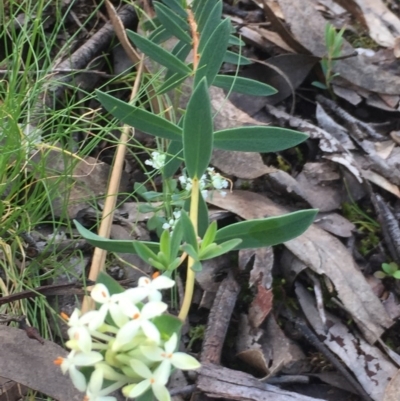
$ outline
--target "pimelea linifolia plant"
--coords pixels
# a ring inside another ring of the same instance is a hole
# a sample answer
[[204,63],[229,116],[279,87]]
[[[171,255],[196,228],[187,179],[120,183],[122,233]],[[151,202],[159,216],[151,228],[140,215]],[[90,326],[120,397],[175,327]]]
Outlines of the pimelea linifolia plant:
[[[315,218],[316,210],[299,211],[281,216],[240,222],[219,229],[216,222],[209,223],[206,199],[212,190],[228,192],[229,183],[209,165],[213,149],[254,152],[275,152],[297,145],[306,139],[307,135],[291,130],[267,126],[241,127],[214,131],[209,89],[211,85],[243,93],[264,96],[276,93],[270,86],[248,79],[218,74],[223,61],[241,63],[247,59],[228,50],[230,46],[243,46],[241,40],[232,35],[233,29],[229,19],[222,19],[222,1],[194,0],[190,7],[185,1],[165,0],[154,3],[157,19],[153,21],[154,31],[146,38],[128,30],[127,35],[136,47],[165,70],[164,80],[157,89],[158,95],[177,87],[188,78],[192,78],[191,94],[183,116],[179,122],[169,121],[163,113],[154,114],[142,108],[131,105],[102,92],[97,92],[98,98],[105,108],[122,122],[160,139],[162,144],[146,163],[162,176],[163,189],[160,193],[137,187],[137,192],[150,202],[149,207],[155,214],[155,226],[160,234],[160,242],[118,241],[100,237],[76,223],[81,235],[94,245],[109,251],[135,253],[156,269],[158,275],[152,278],[142,277],[135,288],[126,290],[104,273],[100,274],[91,294],[97,309],[83,314],[77,309],[68,320],[70,341],[66,345],[72,350],[68,357],[57,360],[64,372],[68,371],[75,386],[86,394],[86,400],[111,401],[115,399],[110,393],[121,388],[126,397],[144,400],[170,401],[170,396],[166,386],[173,369],[195,369],[201,367],[195,358],[177,351],[182,323],[187,317],[192,300],[196,272],[202,270],[202,262],[234,250],[270,246],[290,240],[305,231]],[[187,269],[184,299],[178,317],[168,314],[160,290],[171,288],[174,284],[172,273],[185,264]],[[159,44],[173,36],[178,42],[170,53]],[[189,51],[193,51],[193,62],[186,62]],[[153,200],[162,202],[163,207],[150,205]],[[181,175],[176,179],[178,170]]]

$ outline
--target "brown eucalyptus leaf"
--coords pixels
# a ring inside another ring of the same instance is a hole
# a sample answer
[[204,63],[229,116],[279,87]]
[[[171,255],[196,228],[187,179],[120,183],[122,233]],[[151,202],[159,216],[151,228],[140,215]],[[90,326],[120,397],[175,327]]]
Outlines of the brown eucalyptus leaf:
[[[295,1],[291,0],[278,0],[286,21],[289,24],[291,32],[299,42],[311,52],[315,56],[323,57],[326,53],[325,41],[324,34],[327,21],[320,15],[315,7],[314,3],[310,0]],[[356,85],[374,92],[385,94],[391,94],[395,95],[400,94],[400,82],[397,75],[386,69],[378,65],[372,64],[368,57],[360,56],[352,57],[338,61],[333,70],[338,73],[344,78]],[[342,52],[345,55],[354,53],[354,49],[345,39]]]
[[326,325],[323,324],[320,318],[312,296],[304,286],[297,282],[295,285],[295,290],[303,312],[319,338],[347,367],[349,371],[355,375],[358,381],[368,395],[375,401],[380,401],[382,400],[389,381],[395,376],[397,369],[376,346],[371,345],[351,332],[347,326],[337,317],[326,312],[327,320]]
[[[284,244],[287,248],[317,274],[326,275],[332,282],[335,287],[337,294],[345,309],[352,317],[369,342],[374,343],[393,322],[387,314],[379,300],[374,294],[346,247],[337,239],[328,233],[313,224],[304,234]],[[283,207],[279,206],[266,197],[255,193],[238,190],[228,194],[224,197],[217,193],[207,202],[232,212],[245,219],[254,219],[282,215],[288,212]]]

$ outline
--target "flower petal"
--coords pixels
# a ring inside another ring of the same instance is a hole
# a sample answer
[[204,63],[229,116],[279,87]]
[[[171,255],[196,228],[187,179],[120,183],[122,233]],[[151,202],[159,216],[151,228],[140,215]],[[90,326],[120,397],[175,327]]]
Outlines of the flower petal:
[[88,389],[91,393],[96,394],[98,394],[102,388],[103,384],[103,380],[104,376],[103,375],[103,371],[99,369],[95,369],[92,373],[88,384]]
[[147,366],[141,361],[136,359],[132,359],[130,362],[130,365],[135,372],[136,373],[142,377],[146,379],[148,379],[152,378],[153,374]]
[[165,343],[164,348],[167,354],[170,354],[174,352],[177,348],[177,346],[178,338],[176,333],[173,333],[168,341]]
[[[148,293],[148,289],[141,287],[135,287],[137,288],[132,288],[125,291],[122,298],[126,298],[131,302],[135,304],[142,301],[143,299],[147,297]],[[122,300],[119,302],[123,302]]]
[[146,304],[145,304],[141,312],[142,315],[144,319],[151,319],[162,314],[166,310],[168,306],[165,303],[161,302],[150,302]]
[[171,373],[171,364],[169,360],[164,360],[157,368],[154,372],[153,376],[157,384],[166,385],[169,379],[169,377]]
[[131,398],[135,398],[144,393],[150,386],[150,380],[147,379],[143,381],[133,386],[133,387],[129,392],[127,396],[127,397]]
[[113,320],[118,327],[122,327],[126,322],[127,324],[128,319],[124,313],[122,311],[120,306],[116,304],[111,304],[109,309],[110,313],[111,316]]
[[196,369],[200,368],[201,364],[193,357],[182,352],[177,352],[172,355],[172,356],[170,360],[173,366],[174,366],[179,369],[184,370],[189,370]]
[[134,321],[130,321],[120,328],[116,336],[115,342],[112,346],[112,351],[116,351],[122,347],[124,345],[130,342],[136,334],[139,329],[140,325],[139,321],[132,320]]
[[164,275],[161,275],[152,280],[151,285],[151,287],[158,290],[159,289],[167,289],[172,287],[175,285],[175,281],[171,279]]
[[166,387],[157,383],[156,383],[152,385],[152,390],[154,394],[154,395],[158,401],[170,401],[171,399],[170,394]]
[[103,356],[98,352],[92,351],[91,352],[85,353],[77,353],[77,354],[73,356],[73,364],[77,366],[91,366],[103,360]]
[[143,331],[146,336],[147,337],[153,341],[158,344],[160,341],[160,333],[156,326],[153,323],[149,321],[143,320],[141,323],[141,327]]
[[110,297],[109,291],[105,285],[101,283],[96,283],[91,292],[91,296],[94,301],[103,304],[109,301]]
[[146,357],[147,358],[152,361],[162,361],[164,358],[162,354],[166,353],[165,352],[162,348],[155,346],[141,346],[140,349],[141,353],[143,353]]
[[73,366],[71,366],[69,370],[69,374],[72,382],[73,384],[79,391],[84,392],[86,389],[86,381],[85,377],[82,372],[78,370]]

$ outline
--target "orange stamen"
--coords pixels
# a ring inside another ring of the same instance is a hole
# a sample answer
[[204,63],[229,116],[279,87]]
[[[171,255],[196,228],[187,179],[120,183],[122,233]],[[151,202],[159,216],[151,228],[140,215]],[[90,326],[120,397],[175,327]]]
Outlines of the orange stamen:
[[55,360],[54,359],[54,364],[59,366],[63,363],[64,359],[65,358],[59,357]]
[[62,318],[67,321],[69,320],[69,316],[64,312],[61,312],[60,314],[61,318]]
[[140,317],[140,315],[141,314],[137,313],[133,315],[132,319],[136,319]]
[[160,277],[160,272],[158,271],[154,272],[152,275],[152,279],[154,279],[158,277],[159,275]]

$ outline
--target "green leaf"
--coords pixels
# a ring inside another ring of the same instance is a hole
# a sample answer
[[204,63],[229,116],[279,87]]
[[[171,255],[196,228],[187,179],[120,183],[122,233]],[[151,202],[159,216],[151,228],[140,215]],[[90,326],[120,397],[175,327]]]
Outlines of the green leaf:
[[216,238],[216,242],[219,243],[233,239],[242,239],[243,242],[236,247],[236,250],[240,249],[255,248],[276,245],[290,240],[302,234],[312,223],[318,211],[315,209],[310,209],[291,213],[281,216],[262,219],[250,220],[232,224],[217,231]]
[[180,0],[162,0],[162,2],[177,14],[186,19],[187,17],[187,12],[182,5],[182,1]]
[[204,77],[196,87],[188,103],[185,117],[183,125],[183,149],[186,168],[190,178],[200,178],[206,170],[210,162],[213,146],[213,124],[210,100],[209,96],[207,83]]
[[179,337],[183,322],[178,318],[174,316],[166,314],[152,318],[152,321],[159,331],[161,335],[161,340],[167,341],[171,337],[173,333],[176,333]]
[[183,244],[185,245],[182,245],[181,249],[185,252],[192,258],[197,261],[198,259],[198,252],[196,251],[192,245],[188,244]]
[[229,46],[245,47],[245,42],[236,36],[231,34],[228,42]]
[[213,33],[221,22],[222,10],[222,1],[218,1],[213,8],[209,14],[205,24],[200,31],[199,29],[200,35],[199,47],[198,49],[200,54],[201,54],[207,42],[210,38]]
[[220,244],[212,244],[207,247],[199,252],[199,260],[205,260],[214,258],[227,253],[232,250],[236,248],[242,241],[241,239],[234,239],[227,241]]
[[392,278],[393,277],[397,279],[400,279],[400,271],[398,270],[396,271],[392,274]]
[[96,283],[100,283],[104,284],[107,288],[110,294],[111,295],[121,293],[125,291],[125,289],[115,280],[103,271],[100,271],[96,281]]
[[171,238],[170,234],[168,230],[164,230],[160,238],[160,252],[165,255],[167,261],[169,264],[170,259],[171,243]]
[[162,43],[166,41],[172,37],[172,34],[168,31],[161,25],[160,25],[149,35],[148,39],[152,42],[156,44]]
[[201,34],[208,19],[211,14],[211,12],[217,3],[221,1],[222,0],[206,0],[208,1],[200,0],[195,0],[193,3],[192,7],[198,27],[198,32]]
[[312,85],[320,89],[325,90],[329,88],[324,84],[318,81],[314,81],[313,80]]
[[128,37],[134,44],[138,48],[145,54],[158,63],[176,72],[186,74],[190,74],[191,70],[186,64],[160,46],[154,43],[148,39],[132,31],[128,30],[126,32]]
[[156,253],[154,252],[142,242],[138,241],[135,241],[134,245],[136,252],[142,260],[148,263],[151,258],[154,261],[158,261],[158,257]]
[[202,263],[200,261],[196,261],[192,266],[191,268],[194,272],[198,273],[196,272],[201,272],[202,270]]
[[[101,237],[93,233],[82,226],[78,221],[74,220],[74,222],[79,232],[82,236],[88,242],[92,245],[102,249],[113,252],[124,253],[136,254],[137,253],[134,247],[134,243],[139,241],[117,240],[112,240]],[[142,242],[154,252],[159,252],[159,244],[152,242]]]
[[218,87],[235,92],[245,94],[256,96],[269,96],[277,93],[277,90],[269,85],[263,83],[255,80],[236,76],[222,75],[217,75],[213,82],[213,86],[217,86]]
[[106,109],[109,112],[118,119],[124,123],[136,128],[146,133],[162,138],[181,141],[182,139],[182,132],[181,128],[165,119],[147,111],[134,106],[113,97],[106,93],[97,90],[96,92],[99,100]]
[[196,71],[194,82],[194,87],[196,88],[201,80],[206,77],[208,85],[211,85],[221,66],[227,49],[230,33],[231,23],[229,19],[224,19],[214,31],[205,45],[200,57],[199,65]]
[[382,268],[387,274],[392,275],[398,270],[398,267],[396,263],[394,262],[390,262],[392,263],[384,263],[382,264]]
[[229,129],[218,131],[214,133],[214,147],[219,149],[239,151],[250,152],[275,152],[290,148],[299,144],[306,140],[308,136],[307,134],[288,129],[276,127],[264,126],[253,126],[249,127],[242,127]]
[[198,247],[198,243],[196,234],[192,223],[186,211],[182,210],[181,213],[180,221],[182,225],[184,241],[192,246],[197,253]]
[[375,277],[379,279],[383,279],[387,277],[387,274],[381,271],[377,271],[373,274],[374,276]]
[[235,53],[231,51],[226,51],[225,56],[224,54],[223,62],[236,65],[249,65],[253,63],[251,60],[244,56],[240,54]]
[[178,14],[167,7],[161,3],[155,1],[154,6],[158,18],[166,30],[173,34],[175,37],[184,42],[190,44],[192,40],[188,34],[189,26],[186,19],[181,18]]
[[183,236],[183,230],[181,222],[178,220],[174,228],[173,232],[171,236],[170,256],[171,260],[172,260],[178,256],[179,251]]
[[165,179],[173,177],[182,163],[183,153],[183,145],[181,141],[171,141],[168,146],[166,159],[165,164],[164,171],[163,171]]
[[213,221],[208,227],[201,242],[200,249],[202,250],[214,242],[217,230],[217,225],[216,221]]

